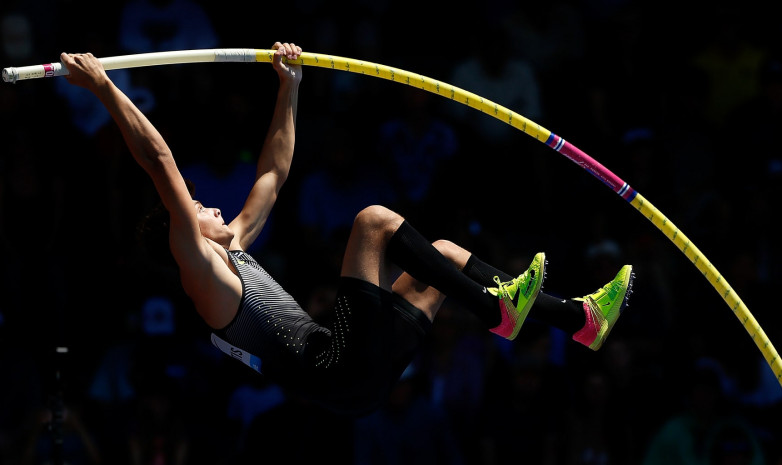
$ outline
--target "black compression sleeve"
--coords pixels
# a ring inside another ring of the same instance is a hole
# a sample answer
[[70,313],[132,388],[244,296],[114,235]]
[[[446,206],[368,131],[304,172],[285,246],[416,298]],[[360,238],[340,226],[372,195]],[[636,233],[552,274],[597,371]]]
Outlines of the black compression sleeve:
[[387,254],[390,260],[416,279],[437,289],[446,295],[459,301],[467,308],[474,313],[490,327],[496,326],[500,321],[500,316],[497,298],[486,292],[485,285],[474,280],[460,271],[408,222],[404,221],[391,238],[387,246]]

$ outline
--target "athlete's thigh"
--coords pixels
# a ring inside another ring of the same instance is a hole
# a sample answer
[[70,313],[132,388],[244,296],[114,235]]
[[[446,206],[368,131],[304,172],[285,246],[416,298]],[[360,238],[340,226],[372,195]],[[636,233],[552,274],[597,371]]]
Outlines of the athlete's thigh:
[[438,290],[430,286],[415,279],[407,273],[402,273],[399,277],[393,284],[392,288],[393,292],[423,312],[430,321],[433,321],[437,312],[445,299],[445,295]]
[[343,258],[341,276],[357,278],[374,284],[389,291],[397,272],[393,265],[386,257],[386,247],[390,238],[402,222],[403,218],[397,214],[383,207],[369,207],[360,212],[353,225]]

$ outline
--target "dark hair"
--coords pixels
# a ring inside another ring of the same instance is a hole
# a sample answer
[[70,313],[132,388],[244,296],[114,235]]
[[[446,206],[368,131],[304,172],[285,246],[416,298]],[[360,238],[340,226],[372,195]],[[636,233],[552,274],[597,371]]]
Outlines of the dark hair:
[[[169,243],[170,231],[170,214],[160,200],[138,223],[136,229],[136,238],[148,258],[160,265],[176,268],[177,265],[171,252]],[[195,186],[190,180],[184,179],[192,198],[195,194]]]

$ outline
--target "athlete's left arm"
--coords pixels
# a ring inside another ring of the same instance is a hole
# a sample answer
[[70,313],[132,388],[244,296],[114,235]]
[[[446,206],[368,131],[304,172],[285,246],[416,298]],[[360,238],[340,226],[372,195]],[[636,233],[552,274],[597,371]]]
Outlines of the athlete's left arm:
[[256,180],[240,213],[230,224],[235,236],[233,242],[245,251],[255,240],[265,225],[282,186],[287,178],[292,162],[295,140],[295,127],[297,111],[298,89],[302,76],[301,65],[287,64],[282,61],[283,56],[292,61],[298,59],[301,53],[301,48],[291,43],[276,42],[271,49],[276,50],[271,64],[278,75],[280,82],[274,111],[258,161],[256,171]]

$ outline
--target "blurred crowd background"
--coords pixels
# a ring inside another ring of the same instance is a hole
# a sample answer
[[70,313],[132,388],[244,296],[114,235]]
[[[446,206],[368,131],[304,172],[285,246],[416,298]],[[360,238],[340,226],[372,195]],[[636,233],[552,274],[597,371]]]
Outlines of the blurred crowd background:
[[[782,464],[782,388],[746,329],[706,279],[655,226],[595,178],[550,148],[495,118],[416,88],[351,73],[306,66],[300,92],[296,152],[292,171],[266,230],[251,252],[312,315],[330,308],[349,225],[359,208],[379,202],[398,210],[429,238],[453,240],[514,275],[522,272],[535,252],[546,251],[550,262],[544,292],[565,298],[583,296],[609,281],[623,263],[634,264],[637,278],[630,304],[600,352],[591,352],[559,331],[528,320],[515,343],[499,340],[455,302],[447,302],[437,318],[430,343],[405,374],[385,409],[361,419],[341,418],[289,395],[210,346],[209,332],[184,297],[173,274],[150,263],[135,244],[135,224],[157,200],[152,184],[131,158],[118,131],[96,99],[60,78],[0,84],[0,290],[0,465],[56,463],[61,450],[68,464],[157,465],[270,463],[552,465]],[[496,102],[564,137],[630,184],[680,228],[726,278],[773,343],[782,344],[782,319],[774,288],[782,282],[778,220],[782,189],[782,154],[776,141],[782,119],[782,22],[767,4],[614,0],[491,1],[454,5],[358,0],[338,4],[316,0],[251,5],[211,0],[131,0],[98,3],[75,0],[4,0],[0,6],[0,67],[57,62],[60,52],[90,52],[102,56],[204,48],[270,48],[275,41],[296,42],[306,51],[379,63],[449,83]],[[110,71],[110,75],[163,133],[200,200],[232,218],[240,207],[271,116],[278,79],[269,64],[218,63],[178,65]]]

